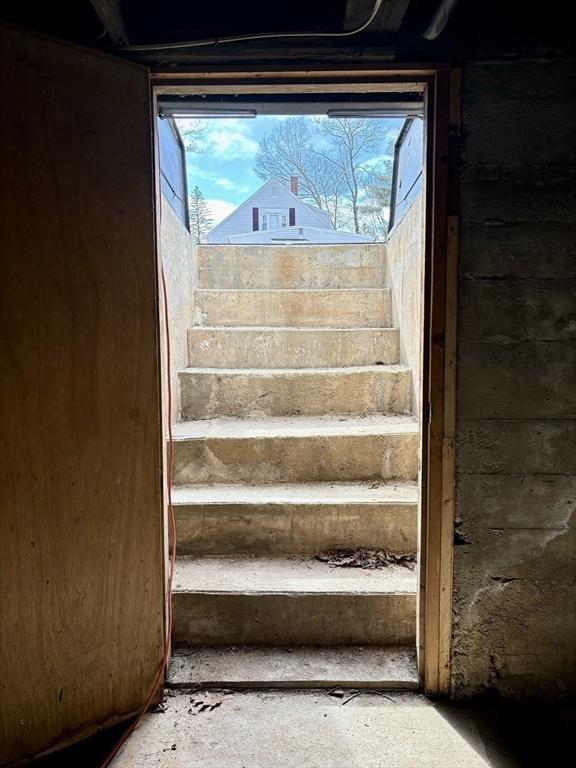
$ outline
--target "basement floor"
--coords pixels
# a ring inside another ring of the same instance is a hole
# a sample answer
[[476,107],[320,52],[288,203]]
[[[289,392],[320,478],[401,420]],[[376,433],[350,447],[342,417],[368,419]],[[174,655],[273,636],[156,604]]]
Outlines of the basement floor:
[[[331,692],[247,692],[216,696],[214,692],[180,694],[167,699],[165,713],[151,715],[112,765],[116,768],[151,768],[155,766],[211,766],[215,768],[271,768],[276,765],[286,768],[392,768],[413,768],[419,766],[430,768],[487,768],[486,749],[472,728],[470,741],[462,738],[446,719],[423,697],[413,694],[364,692],[355,696],[349,690]],[[216,708],[202,711],[203,702]]]
[[[114,768],[289,768],[428,768],[460,766],[490,768],[563,768],[570,763],[576,726],[576,704],[544,705],[509,703],[489,696],[472,704],[432,702],[418,693],[367,693],[350,700],[351,692],[346,690],[342,697],[316,691],[249,691],[224,694],[215,709],[197,712],[204,693],[173,692],[166,698],[166,711],[149,715],[113,763]],[[99,768],[122,731],[122,725],[109,730],[59,753],[34,761],[34,768]]]

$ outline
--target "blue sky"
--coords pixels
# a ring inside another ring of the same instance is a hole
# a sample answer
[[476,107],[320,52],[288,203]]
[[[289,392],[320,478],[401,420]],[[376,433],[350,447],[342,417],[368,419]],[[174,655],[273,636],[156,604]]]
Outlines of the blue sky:
[[[188,186],[189,190],[198,185],[207,200],[212,216],[214,226],[258,189],[264,183],[255,173],[253,169],[254,160],[260,139],[269,132],[282,120],[287,118],[280,116],[259,116],[255,119],[237,118],[227,118],[207,119],[201,122],[206,124],[205,132],[198,143],[201,152],[187,152]],[[402,124],[403,120],[388,120],[391,135],[396,136]],[[185,129],[188,121],[180,118],[177,122],[180,129]],[[378,164],[377,156],[368,161]]]

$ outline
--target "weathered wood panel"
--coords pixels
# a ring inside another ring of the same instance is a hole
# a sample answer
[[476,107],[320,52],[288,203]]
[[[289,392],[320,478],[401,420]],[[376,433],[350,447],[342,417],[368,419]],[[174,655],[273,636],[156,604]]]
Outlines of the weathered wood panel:
[[148,77],[144,69],[6,27],[0,27],[1,55],[0,69],[1,101],[0,141],[2,180],[0,207],[1,258],[0,303],[2,354],[0,561],[2,628],[0,738],[0,764],[43,750],[134,711],[143,701],[161,659],[163,640],[163,547],[157,303],[157,268],[154,243],[154,198]]

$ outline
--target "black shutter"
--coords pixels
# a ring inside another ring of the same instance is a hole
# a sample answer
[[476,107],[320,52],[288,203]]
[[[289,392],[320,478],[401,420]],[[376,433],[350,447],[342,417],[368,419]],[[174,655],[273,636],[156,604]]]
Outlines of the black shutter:
[[296,220],[296,213],[295,208],[289,208],[289,226],[295,226]]
[[257,207],[253,207],[252,210],[252,227],[253,231],[258,231],[259,229],[259,208]]

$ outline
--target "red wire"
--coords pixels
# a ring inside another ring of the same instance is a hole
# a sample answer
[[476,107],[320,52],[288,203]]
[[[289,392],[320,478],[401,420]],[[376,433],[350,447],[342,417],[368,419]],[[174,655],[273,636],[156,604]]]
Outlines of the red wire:
[[163,679],[166,668],[168,664],[171,652],[172,621],[173,617],[172,600],[172,587],[175,564],[176,550],[176,531],[175,518],[172,500],[173,454],[172,409],[171,366],[171,350],[169,324],[168,299],[165,274],[162,266],[161,271],[162,290],[163,294],[166,343],[167,393],[168,431],[169,436],[167,454],[167,485],[168,509],[172,541],[169,569],[168,584],[168,595],[167,630],[162,661],[153,681],[149,694],[136,719],[115,745],[100,768],[107,768],[119,751],[139,725],[151,704]]

